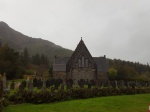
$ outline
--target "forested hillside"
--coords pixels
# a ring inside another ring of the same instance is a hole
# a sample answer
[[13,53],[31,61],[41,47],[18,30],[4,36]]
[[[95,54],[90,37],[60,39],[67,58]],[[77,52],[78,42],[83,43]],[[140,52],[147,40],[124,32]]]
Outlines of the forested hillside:
[[138,62],[133,62],[117,59],[108,59],[108,65],[109,71],[108,69],[109,78],[112,80],[137,80],[146,81],[150,81],[150,67],[148,63],[145,65]]
[[23,51],[24,48],[27,48],[30,55],[31,56],[35,55],[37,53],[46,55],[50,60],[50,62],[52,62],[54,58],[55,55],[64,57],[64,56],[66,57],[71,56],[72,52],[71,50],[63,48],[63,47],[56,45],[53,43],[49,41],[38,38],[32,38],[22,34],[23,33],[21,33],[17,31],[16,31],[10,27],[4,22],[0,22],[0,40],[3,45],[6,44],[10,47],[14,49],[19,52]]

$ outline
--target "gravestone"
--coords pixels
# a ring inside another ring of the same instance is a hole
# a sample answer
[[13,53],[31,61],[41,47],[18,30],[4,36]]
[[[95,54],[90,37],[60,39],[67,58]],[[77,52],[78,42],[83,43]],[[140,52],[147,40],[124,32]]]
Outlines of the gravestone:
[[53,87],[51,87],[51,92],[54,92],[55,90],[55,88]]
[[124,88],[125,86],[124,82],[125,81],[121,80],[119,81],[118,82],[118,88]]
[[41,89],[43,86],[43,81],[40,79],[38,79],[37,84],[37,89]]
[[47,90],[46,89],[43,85],[42,90],[43,92]]
[[116,82],[117,81],[111,81],[111,84],[113,88],[116,88],[117,87]]
[[106,81],[107,83],[107,87],[110,88],[111,86],[111,85],[110,81]]
[[150,87],[150,82],[148,82],[148,87]]
[[103,83],[102,80],[99,84],[99,88],[102,88],[103,87]]
[[62,90],[64,90],[64,85],[62,84],[60,88]]
[[50,80],[48,80],[50,79],[46,80],[46,88],[49,88],[50,86]]
[[5,72],[2,79],[3,81],[3,89],[6,89],[7,87],[7,81],[6,74]]
[[28,85],[30,93],[31,92],[33,91],[33,84],[31,80],[30,80]]
[[54,82],[55,88],[55,89],[59,89],[58,88],[63,82],[64,81],[60,78],[56,79],[55,80],[55,84]]
[[22,84],[20,84],[19,87],[19,92],[23,92],[24,88]]
[[0,97],[2,95],[3,91],[3,84],[2,75],[0,73]]
[[67,90],[71,89],[73,84],[73,80],[71,79],[70,79],[66,80],[66,82]]
[[33,80],[33,87],[37,87],[37,79],[36,76]]
[[91,82],[92,86],[96,86],[96,81],[95,80],[91,80]]
[[85,80],[82,79],[78,80],[78,85],[81,87],[79,88],[84,88],[84,81]]
[[108,87],[108,81],[104,81],[103,83],[103,87]]
[[22,81],[22,83],[21,84],[24,89],[26,86],[26,81]]
[[14,89],[15,85],[14,81],[13,80],[10,86],[10,89]]
[[88,89],[89,88],[93,87],[92,86],[92,85],[91,81],[87,80]]
[[127,81],[124,81],[124,85],[127,89],[128,85]]

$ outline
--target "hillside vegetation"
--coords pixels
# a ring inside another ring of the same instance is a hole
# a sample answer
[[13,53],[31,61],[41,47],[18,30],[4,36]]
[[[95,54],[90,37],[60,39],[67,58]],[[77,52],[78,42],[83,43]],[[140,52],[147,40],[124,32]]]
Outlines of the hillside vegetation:
[[150,67],[148,63],[146,64],[145,65],[138,62],[134,62],[126,61],[118,59],[107,59],[108,65],[108,70],[109,68],[108,73],[110,81],[111,80],[129,80],[127,81],[132,80],[146,81],[150,81]]
[[49,41],[38,38],[35,38],[29,37],[17,31],[16,31],[10,27],[4,22],[0,22],[0,42],[3,44],[8,44],[8,46],[14,49],[19,52],[24,51],[22,50],[26,47],[28,49],[29,53],[31,56],[36,54],[37,53],[46,55],[50,60],[52,62],[54,58],[55,55],[62,57],[66,57],[71,56],[72,52],[71,50],[63,48],[63,47],[56,45],[53,43]]

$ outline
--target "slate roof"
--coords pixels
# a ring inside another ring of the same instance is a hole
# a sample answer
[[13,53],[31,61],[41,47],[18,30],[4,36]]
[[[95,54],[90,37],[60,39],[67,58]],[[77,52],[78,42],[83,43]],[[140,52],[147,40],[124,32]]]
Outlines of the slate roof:
[[53,65],[53,71],[56,72],[56,71],[59,72],[57,71],[61,72],[65,72],[66,70],[66,65]]
[[[53,67],[53,71],[57,71],[64,72],[66,71],[66,66],[70,58],[69,57],[65,57],[63,58],[55,58],[55,61]],[[93,57],[94,60],[97,66],[97,71],[100,72],[107,72],[107,65],[106,58],[102,57]]]
[[71,57],[56,57],[55,60],[54,64],[65,64],[66,65],[68,61],[70,58]]
[[53,71],[55,72],[56,71],[65,72],[66,70],[66,65],[68,61],[70,58],[68,57],[60,58],[56,57],[58,58],[55,58],[55,61],[53,67]]
[[107,68],[108,70],[107,65],[107,61],[105,57],[93,57],[94,60],[97,66],[97,71],[100,72],[107,72]]

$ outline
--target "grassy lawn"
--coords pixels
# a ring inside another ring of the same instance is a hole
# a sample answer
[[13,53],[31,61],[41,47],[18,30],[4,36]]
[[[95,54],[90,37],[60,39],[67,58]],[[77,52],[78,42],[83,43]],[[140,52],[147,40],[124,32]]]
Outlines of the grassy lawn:
[[138,95],[132,95],[120,96],[116,96],[104,97],[87,99],[77,100],[68,101],[52,103],[53,104],[42,104],[38,105],[32,104],[27,104],[11,105],[7,106],[9,107],[4,108],[3,112],[147,112],[148,110],[148,105],[150,102],[150,94],[142,94]]

